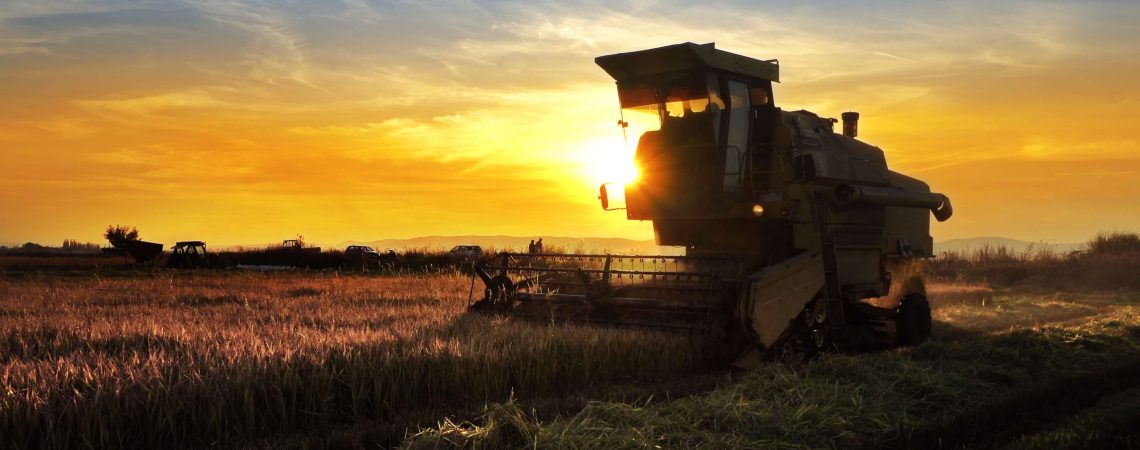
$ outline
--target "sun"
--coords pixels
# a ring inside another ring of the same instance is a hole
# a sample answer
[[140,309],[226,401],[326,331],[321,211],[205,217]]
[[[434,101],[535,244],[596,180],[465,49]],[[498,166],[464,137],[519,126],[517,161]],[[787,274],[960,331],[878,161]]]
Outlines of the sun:
[[579,147],[578,153],[582,169],[587,179],[593,184],[609,183],[628,184],[635,182],[638,177],[638,171],[633,159],[634,151],[620,136],[594,139],[586,142]]

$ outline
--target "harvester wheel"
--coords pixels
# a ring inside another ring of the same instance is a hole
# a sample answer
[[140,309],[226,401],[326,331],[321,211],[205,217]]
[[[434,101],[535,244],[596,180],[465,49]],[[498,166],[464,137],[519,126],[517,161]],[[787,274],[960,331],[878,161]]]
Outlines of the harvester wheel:
[[813,350],[819,350],[824,348],[828,343],[828,329],[830,325],[828,323],[828,309],[829,305],[827,299],[821,291],[812,302],[808,304],[803,313],[806,317],[805,322],[808,326],[807,332],[811,344],[815,346]]
[[910,293],[903,298],[898,309],[896,320],[898,346],[915,346],[923,343],[930,338],[932,323],[930,305],[925,295],[914,293]]
[[821,296],[818,296],[813,303],[811,313],[813,317],[813,322],[817,324],[824,324],[827,320],[828,304],[827,299]]
[[820,329],[816,329],[812,331],[812,342],[816,348],[823,348],[826,343],[826,332]]
[[827,305],[826,297],[821,292],[801,312],[802,320],[793,320],[791,326],[777,341],[769,351],[766,356],[771,359],[787,364],[795,365],[804,363],[814,357],[829,345]]

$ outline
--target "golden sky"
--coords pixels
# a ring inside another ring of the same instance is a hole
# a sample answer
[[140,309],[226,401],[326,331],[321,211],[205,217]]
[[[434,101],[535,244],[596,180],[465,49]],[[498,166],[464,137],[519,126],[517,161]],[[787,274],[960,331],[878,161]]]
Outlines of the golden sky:
[[631,158],[621,139],[614,82],[592,62],[595,56],[691,41],[755,57],[780,59],[783,83],[776,86],[775,104],[789,110],[805,108],[832,118],[849,109],[862,112],[861,138],[885,149],[891,168],[923,179],[954,200],[955,218],[932,228],[936,240],[990,235],[1058,242],[1083,241],[1099,230],[1140,229],[1140,88],[1140,5],[1135,2],[800,2],[524,1],[512,2],[343,0],[339,2],[119,1],[18,1],[0,3],[0,242],[57,244],[67,238],[98,242],[107,224],[134,224],[144,239],[165,242],[197,238],[221,245],[268,243],[301,234],[318,243],[434,235],[496,234],[650,238],[652,226],[597,207],[596,188]]

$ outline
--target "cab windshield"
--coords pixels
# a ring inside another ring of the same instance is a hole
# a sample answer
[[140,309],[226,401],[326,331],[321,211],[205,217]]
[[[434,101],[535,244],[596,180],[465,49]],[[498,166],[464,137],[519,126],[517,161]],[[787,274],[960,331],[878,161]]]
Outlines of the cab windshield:
[[618,87],[622,110],[622,118],[627,124],[627,136],[635,141],[645,132],[659,130],[680,119],[695,120],[699,118],[706,118],[715,126],[719,125],[718,115],[725,107],[725,103],[717,93],[715,81],[710,95],[709,80],[702,76],[683,76],[621,82]]

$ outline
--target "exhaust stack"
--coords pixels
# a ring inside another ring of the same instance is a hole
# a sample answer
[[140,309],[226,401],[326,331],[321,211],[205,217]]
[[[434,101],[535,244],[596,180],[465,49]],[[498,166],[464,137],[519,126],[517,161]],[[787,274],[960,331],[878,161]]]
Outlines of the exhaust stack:
[[860,116],[858,112],[843,112],[841,116],[843,124],[843,135],[852,138],[856,138],[858,134],[858,121]]

